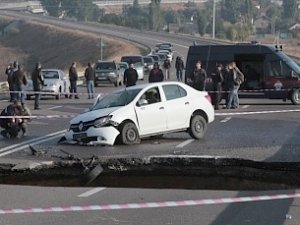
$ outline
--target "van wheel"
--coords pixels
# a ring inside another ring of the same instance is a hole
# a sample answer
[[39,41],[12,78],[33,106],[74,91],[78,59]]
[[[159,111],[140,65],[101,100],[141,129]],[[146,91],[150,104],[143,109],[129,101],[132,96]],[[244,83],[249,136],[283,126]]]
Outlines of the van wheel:
[[140,139],[138,131],[135,125],[131,122],[127,122],[122,125],[121,124],[120,130],[121,140],[123,144],[127,145],[131,145],[140,143]]
[[300,103],[300,91],[299,89],[295,89],[295,91],[294,89],[291,95],[291,100],[294,105],[299,105]]
[[193,115],[190,121],[190,126],[188,130],[188,132],[192,138],[197,139],[201,139],[204,135],[207,129],[207,123],[205,119],[200,115]]
[[30,100],[31,98],[31,96],[30,95],[26,95],[26,100]]

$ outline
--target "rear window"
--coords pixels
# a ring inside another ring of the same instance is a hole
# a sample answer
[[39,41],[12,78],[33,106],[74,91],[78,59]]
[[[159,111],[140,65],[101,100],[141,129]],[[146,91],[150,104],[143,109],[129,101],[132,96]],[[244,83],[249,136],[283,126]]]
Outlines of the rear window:
[[177,85],[163,85],[163,89],[167,100],[170,100],[179,98],[183,97],[187,95],[187,92],[181,87]]
[[115,63],[111,62],[100,62],[102,63],[97,63],[96,66],[96,70],[115,70],[116,68],[116,67]]

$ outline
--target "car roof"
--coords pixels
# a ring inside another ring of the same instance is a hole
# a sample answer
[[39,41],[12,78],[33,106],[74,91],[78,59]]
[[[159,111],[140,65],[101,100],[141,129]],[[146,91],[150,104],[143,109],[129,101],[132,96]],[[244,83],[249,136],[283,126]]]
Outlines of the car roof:
[[188,86],[181,82],[173,81],[164,81],[162,82],[156,82],[152,83],[140,84],[128,87],[126,89],[134,90],[135,89],[142,89],[153,86],[163,85],[170,84],[183,86],[188,87]]

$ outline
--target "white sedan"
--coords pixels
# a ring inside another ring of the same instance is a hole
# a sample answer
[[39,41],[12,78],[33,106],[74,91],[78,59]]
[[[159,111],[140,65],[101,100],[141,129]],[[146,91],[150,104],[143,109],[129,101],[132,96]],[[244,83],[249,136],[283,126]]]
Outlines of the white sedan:
[[186,131],[195,139],[199,139],[203,137],[207,129],[207,124],[214,120],[214,110],[211,103],[211,100],[207,92],[200,92],[183,83],[177,82],[161,82],[157,83],[142,84],[118,90],[110,94],[98,99],[89,111],[77,116],[70,121],[70,126],[65,134],[66,143],[75,143],[91,145],[99,144],[112,145],[118,140],[124,144],[129,145],[139,143],[141,138],[160,135],[173,132]]
[[[56,99],[59,99],[63,93],[67,98],[69,96],[70,86],[70,82],[68,78],[62,70],[56,69],[42,69],[41,71],[43,79],[44,79],[44,86],[43,86],[41,91],[43,96],[44,95],[52,95],[56,97]],[[25,90],[26,91],[28,92],[26,94],[28,101],[32,95],[34,95],[33,91],[33,87],[32,80],[28,80],[28,83]]]

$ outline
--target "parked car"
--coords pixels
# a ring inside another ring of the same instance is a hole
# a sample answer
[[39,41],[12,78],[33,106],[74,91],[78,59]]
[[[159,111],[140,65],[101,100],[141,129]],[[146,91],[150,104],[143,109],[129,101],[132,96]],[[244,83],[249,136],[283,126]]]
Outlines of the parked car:
[[[70,82],[68,77],[62,70],[56,69],[42,69],[41,72],[44,79],[44,85],[41,91],[42,91],[42,95],[51,95],[56,97],[56,99],[60,99],[61,95],[63,94],[67,97],[69,96],[70,88]],[[34,95],[33,90],[33,84],[31,79],[28,79],[27,86],[26,84],[25,91],[27,91],[26,96],[27,100],[28,100]]]
[[143,80],[144,79],[145,69],[145,65],[144,61],[143,56],[139,55],[131,55],[127,56],[122,56],[121,58],[121,62],[127,62],[129,64],[130,62],[134,63],[134,68],[137,70],[138,74],[138,78],[139,80]]
[[149,73],[151,69],[153,69],[154,64],[155,62],[153,58],[149,56],[144,56],[143,59],[144,57],[145,68],[146,68],[145,72]]
[[101,82],[101,84],[110,83],[114,84],[117,88],[117,86],[122,86],[123,84],[123,78],[124,74],[121,70],[118,63],[114,61],[98,61],[95,65],[95,86],[98,86]]
[[204,135],[207,129],[207,124],[214,120],[214,110],[211,103],[211,99],[207,92],[201,92],[181,82],[160,82],[158,83],[152,83],[136,85],[131,87],[121,89],[97,99],[89,111],[74,118],[70,121],[70,126],[65,134],[65,138],[68,143],[77,144],[75,143],[91,145],[98,144],[114,145],[116,140],[128,145],[139,143],[141,138],[161,135],[172,132],[187,131],[194,139],[201,139]]
[[118,65],[119,63],[120,71],[123,75],[124,77],[124,73],[127,68],[129,68],[128,64],[125,62],[119,62]]
[[173,59],[173,54],[172,54],[167,50],[158,50],[157,53],[165,54],[170,61],[171,63]]
[[155,64],[155,62],[159,63],[159,56],[150,54],[146,56],[153,58],[154,62]]

